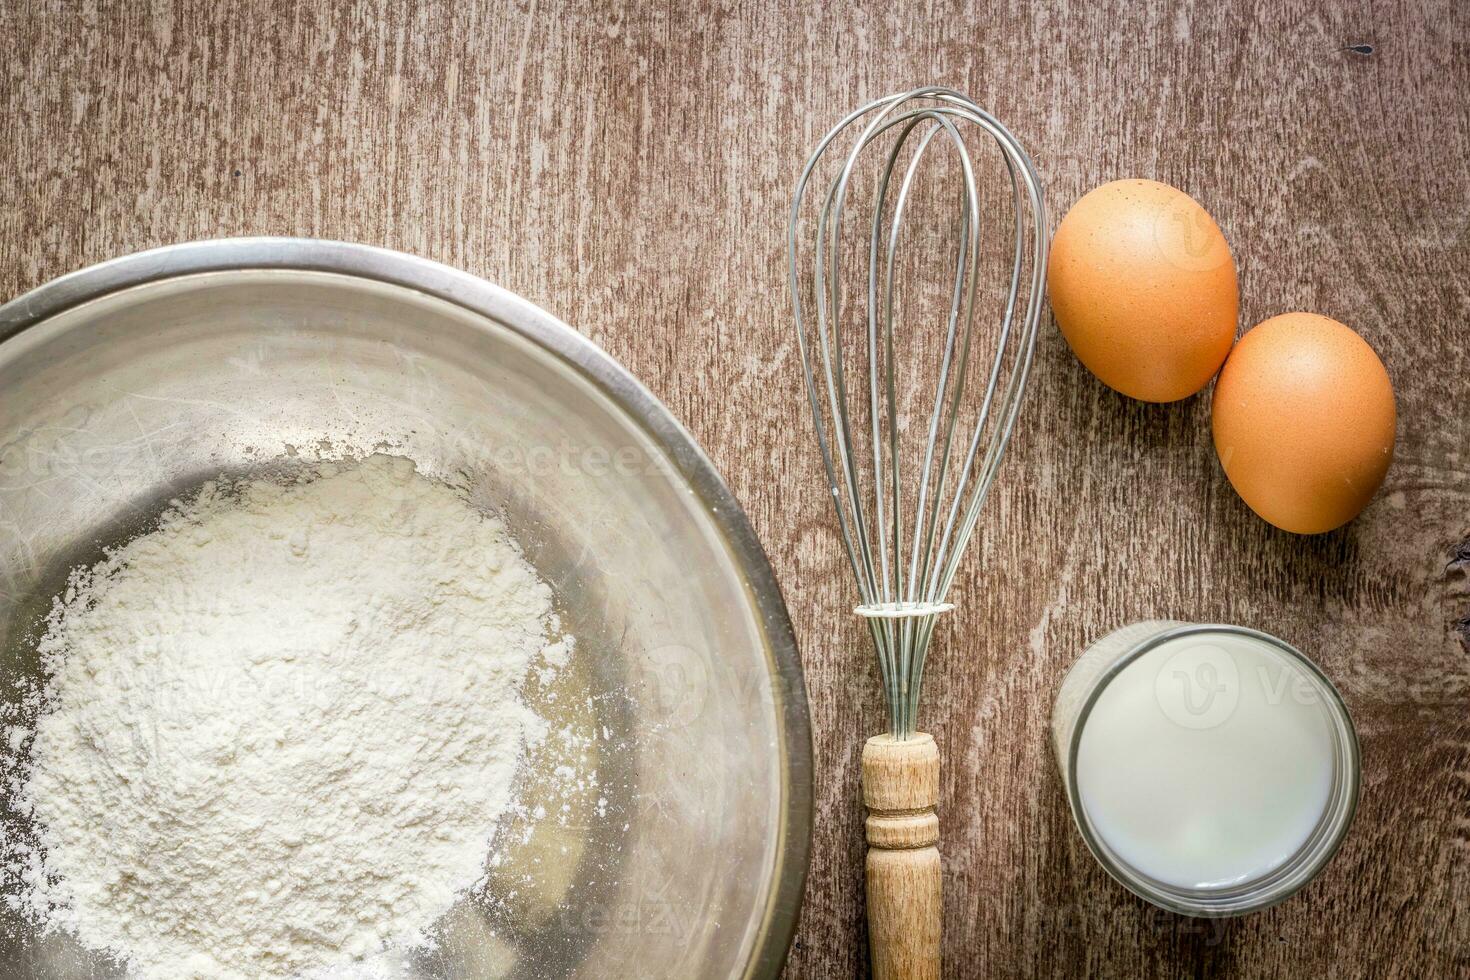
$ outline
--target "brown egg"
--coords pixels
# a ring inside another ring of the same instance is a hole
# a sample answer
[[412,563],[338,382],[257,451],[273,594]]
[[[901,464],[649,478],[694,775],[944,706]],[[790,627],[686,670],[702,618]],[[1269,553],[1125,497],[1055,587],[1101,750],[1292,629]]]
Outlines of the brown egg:
[[1207,385],[1229,353],[1238,320],[1237,270],[1226,240],[1211,216],[1188,195],[1168,185],[1150,180],[1121,180],[1102,185],[1081,198],[1064,217],[1052,240],[1048,272],[1048,295],[1061,332],[1082,363],[1105,384],[1126,395],[1153,403],[1184,399]]
[[1245,334],[1227,360],[1215,388],[1212,409],[1214,443],[1222,465],[1235,490],[1260,517],[1285,530],[1306,535],[1333,530],[1358,515],[1379,488],[1392,461],[1396,421],[1395,400],[1389,374],[1371,347],[1346,325],[1323,316],[1298,311],[1268,319]]

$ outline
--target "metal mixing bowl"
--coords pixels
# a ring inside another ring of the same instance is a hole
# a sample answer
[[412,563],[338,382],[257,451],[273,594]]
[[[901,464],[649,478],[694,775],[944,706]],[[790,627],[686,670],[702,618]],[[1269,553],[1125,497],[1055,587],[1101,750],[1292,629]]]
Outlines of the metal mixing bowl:
[[[420,259],[370,247],[304,240],[246,239],[185,244],[131,256],[66,276],[0,308],[0,688],[13,700],[15,677],[40,672],[33,649],[40,623],[69,569],[147,527],[173,497],[208,478],[381,450],[410,457],[428,474],[468,488],[474,500],[502,512],[537,569],[556,591],[560,616],[579,641],[571,666],[527,693],[566,734],[530,753],[519,787],[523,807],[502,821],[494,850],[502,857],[485,893],[465,900],[441,923],[441,949],[403,958],[402,977],[713,977],[775,975],[789,946],[807,865],[811,812],[811,763],[807,708],[792,630],[769,565],[736,501],[690,436],[642,386],[592,344],[530,303],[469,275]],[[114,978],[123,970],[60,934],[37,935],[0,903],[0,976]],[[26,833],[24,816],[6,808],[0,833]]]

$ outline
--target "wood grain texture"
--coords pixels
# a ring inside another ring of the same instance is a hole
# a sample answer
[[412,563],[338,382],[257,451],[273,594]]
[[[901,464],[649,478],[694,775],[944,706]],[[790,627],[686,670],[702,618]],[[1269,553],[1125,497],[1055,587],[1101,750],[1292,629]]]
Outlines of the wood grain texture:
[[[848,106],[921,80],[964,88],[1009,124],[1037,160],[1056,216],[1090,186],[1122,175],[1160,178],[1195,194],[1220,222],[1240,262],[1243,326],[1284,310],[1313,309],[1354,325],[1384,357],[1401,399],[1398,455],[1384,491],[1361,519],[1337,533],[1305,540],[1271,530],[1234,497],[1211,451],[1206,397],[1161,407],[1129,402],[1093,382],[1046,323],[1027,409],[929,662],[921,723],[942,749],[946,959],[950,976],[1450,977],[1470,972],[1470,653],[1454,629],[1467,618],[1465,562],[1452,562],[1470,532],[1470,277],[1470,8],[1456,1],[1113,3],[952,2],[793,4],[777,0],[596,6],[533,0],[446,3],[36,2],[0,5],[0,293],[8,297],[85,264],[180,239],[249,234],[317,235],[402,248],[482,275],[560,314],[633,370],[693,430],[745,504],[781,578],[803,648],[815,726],[817,821],[812,875],[788,975],[819,979],[866,971],[859,748],[885,721],[872,655],[850,609],[853,595],[804,418],[784,283],[782,226],[789,189],[812,142]],[[1227,923],[1194,922],[1155,911],[1107,879],[1074,832],[1046,745],[1046,716],[1059,677],[1088,641],[1127,621],[1160,616],[1243,623],[1271,631],[1312,653],[1341,687],[1359,724],[1365,767],[1362,805],[1348,842],[1318,881],[1278,909]]]

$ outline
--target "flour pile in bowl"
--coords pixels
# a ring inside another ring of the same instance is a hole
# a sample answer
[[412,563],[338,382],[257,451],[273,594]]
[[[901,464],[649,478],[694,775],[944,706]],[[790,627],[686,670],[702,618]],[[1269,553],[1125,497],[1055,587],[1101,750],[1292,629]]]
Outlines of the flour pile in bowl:
[[216,481],[171,509],[155,528],[73,575],[39,646],[50,676],[33,733],[28,764],[17,791],[39,834],[31,846],[9,841],[9,873],[25,876],[25,913],[126,960],[131,975],[143,978],[284,978],[367,961],[383,950],[422,946],[436,920],[481,879],[497,820],[509,804],[521,747],[545,727],[518,699],[522,678],[535,658],[560,651],[550,595],[502,524],[399,458],[377,455],[286,481]]

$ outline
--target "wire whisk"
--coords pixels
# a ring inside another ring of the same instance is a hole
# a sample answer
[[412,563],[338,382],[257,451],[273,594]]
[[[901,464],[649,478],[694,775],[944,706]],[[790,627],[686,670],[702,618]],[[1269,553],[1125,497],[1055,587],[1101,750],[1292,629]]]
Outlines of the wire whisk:
[[[865,618],[878,654],[893,737],[905,740],[914,733],[924,664],[938,616],[954,607],[946,600],[1020,410],[1044,300],[1047,222],[1040,182],[1025,151],[997,119],[959,92],[944,87],[923,87],[873,101],[846,116],[824,137],[805,165],[793,196],[788,233],[790,285],[800,354],[814,425],[843,540],[862,599],[855,612]],[[934,392],[914,399],[914,382],[934,375],[934,365],[911,356],[910,344],[895,337],[895,321],[905,290],[895,289],[899,265],[910,263],[904,226],[921,197],[921,176],[934,169],[937,147],[950,147],[958,169],[958,195],[952,247],[918,257],[922,279],[942,268],[952,281],[932,320],[943,331]],[[1011,190],[982,201],[970,139],[978,135],[999,149]],[[986,257],[988,221],[999,228],[993,248],[1011,257],[1004,293],[977,289]],[[813,184],[814,174],[842,137],[855,137],[830,184]],[[866,289],[850,304],[842,289],[844,261],[866,265]],[[872,179],[871,214],[849,215],[849,191]],[[802,220],[809,184],[821,190],[815,223]],[[867,239],[844,246],[844,221]],[[918,405],[911,425],[907,405]]]

